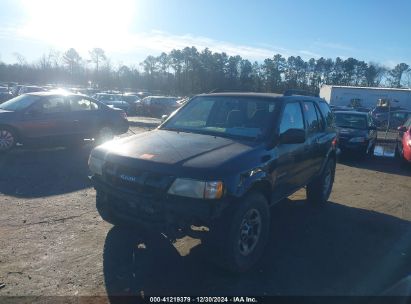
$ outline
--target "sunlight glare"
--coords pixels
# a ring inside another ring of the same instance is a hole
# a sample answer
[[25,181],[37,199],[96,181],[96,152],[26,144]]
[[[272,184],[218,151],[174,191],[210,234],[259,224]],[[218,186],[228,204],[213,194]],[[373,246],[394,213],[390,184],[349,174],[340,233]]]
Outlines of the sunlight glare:
[[109,51],[122,51],[122,41],[128,38],[136,10],[136,1],[130,0],[103,1],[99,0],[64,0],[60,1],[56,0],[22,0],[22,4],[28,18],[26,25],[22,29],[24,35],[39,40],[45,41],[53,46],[68,48],[73,47],[79,51],[84,52],[94,47],[101,47]]

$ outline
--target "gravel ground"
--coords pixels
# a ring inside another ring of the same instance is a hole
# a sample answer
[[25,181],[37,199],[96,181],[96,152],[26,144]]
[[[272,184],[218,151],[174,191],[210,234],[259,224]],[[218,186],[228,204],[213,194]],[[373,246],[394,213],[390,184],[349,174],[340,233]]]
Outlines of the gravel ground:
[[[207,261],[213,253],[201,245],[201,241],[186,236],[172,243],[164,236],[116,228],[102,221],[95,209],[95,193],[88,180],[87,158],[91,148],[87,146],[78,150],[53,149],[35,150],[20,149],[0,157],[0,282],[6,285],[0,289],[0,296],[84,295],[88,296],[114,294],[242,295],[357,295],[378,294],[410,273],[411,265],[411,169],[403,167],[395,159],[377,157],[371,160],[341,159],[338,164],[334,189],[328,205],[323,208],[315,208],[305,203],[305,192],[301,191],[272,208],[271,237],[263,260],[253,272],[243,275],[230,275]],[[133,118],[131,123],[133,132],[137,133],[153,127],[158,122]]]

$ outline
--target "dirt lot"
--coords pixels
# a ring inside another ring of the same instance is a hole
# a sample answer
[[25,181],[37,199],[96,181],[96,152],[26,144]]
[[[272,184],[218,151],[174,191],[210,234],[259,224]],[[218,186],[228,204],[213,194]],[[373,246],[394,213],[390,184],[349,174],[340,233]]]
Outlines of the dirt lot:
[[[7,285],[0,290],[0,296],[9,295],[96,295],[137,293],[175,295],[352,295],[377,294],[411,273],[411,169],[401,167],[394,159],[378,158],[364,162],[346,158],[339,161],[334,189],[328,205],[322,209],[307,205],[302,191],[272,208],[271,238],[262,263],[252,273],[236,276],[227,273],[209,263],[206,257],[214,254],[201,245],[200,240],[185,237],[172,244],[165,236],[115,228],[101,220],[95,209],[95,191],[89,186],[87,163],[90,146],[76,151],[61,149],[27,150],[21,149],[0,157],[0,281]],[[151,121],[136,121],[132,124],[135,133],[151,126]]]

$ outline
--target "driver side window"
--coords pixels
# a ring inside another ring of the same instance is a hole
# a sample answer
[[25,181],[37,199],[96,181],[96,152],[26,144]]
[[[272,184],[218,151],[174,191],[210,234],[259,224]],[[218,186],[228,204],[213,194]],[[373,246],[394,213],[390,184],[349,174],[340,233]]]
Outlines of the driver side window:
[[291,103],[287,103],[284,109],[280,125],[280,135],[286,132],[287,130],[292,129],[303,129],[304,131],[304,125],[302,113],[300,104],[297,102],[289,102]]

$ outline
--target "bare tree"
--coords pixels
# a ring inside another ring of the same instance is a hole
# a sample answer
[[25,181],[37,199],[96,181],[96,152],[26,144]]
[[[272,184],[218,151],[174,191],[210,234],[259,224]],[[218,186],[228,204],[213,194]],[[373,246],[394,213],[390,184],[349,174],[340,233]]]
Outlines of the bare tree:
[[27,62],[25,57],[21,54],[17,52],[14,52],[13,55],[16,59],[19,65],[23,65],[21,66],[27,65]]
[[397,64],[391,71],[389,71],[390,78],[390,82],[391,86],[397,87],[397,88],[401,87],[401,82],[403,74],[410,70],[410,66],[404,63],[399,63],[401,64]]
[[51,63],[54,68],[58,68],[60,64],[61,57],[61,53],[57,50],[51,48],[49,51],[49,55],[51,62]]
[[370,64],[369,62],[365,71],[365,75],[366,85],[369,86],[379,86],[383,78],[387,71],[387,68],[376,63],[374,63],[370,62]]
[[94,84],[101,88],[113,89],[124,88],[146,89],[181,95],[189,95],[209,91],[216,88],[223,90],[237,89],[251,91],[276,92],[280,93],[289,88],[302,89],[317,93],[322,84],[337,85],[361,85],[374,86],[387,85],[399,87],[404,86],[411,86],[411,71],[408,64],[402,63],[390,70],[377,63],[368,63],[353,58],[343,59],[338,57],[334,59],[328,58],[311,59],[307,60],[297,56],[284,57],[278,54],[261,62],[251,62],[238,56],[215,52],[205,49],[199,52],[195,47],[187,47],[180,50],[176,50],[156,56],[149,56],[139,65],[129,66],[122,64],[113,65],[102,49],[98,48],[90,50],[88,59],[82,60],[80,56],[73,48],[61,54],[52,49],[33,64],[27,62],[23,55],[14,52],[17,62],[12,64],[0,63],[0,81],[15,81],[23,83],[61,83],[70,80],[74,84]]
[[405,77],[404,81],[404,85],[410,89],[411,89],[411,69],[407,72],[406,72],[404,76],[405,76],[404,79]]
[[68,66],[70,73],[71,76],[73,76],[74,72],[75,69],[80,65],[81,59],[80,55],[77,52],[74,48],[71,48],[65,52],[62,59],[63,59],[63,62]]
[[96,73],[98,74],[99,69],[99,65],[102,61],[106,60],[106,56],[104,50],[100,48],[93,48],[89,53],[90,56],[92,61],[95,63],[96,67]]

